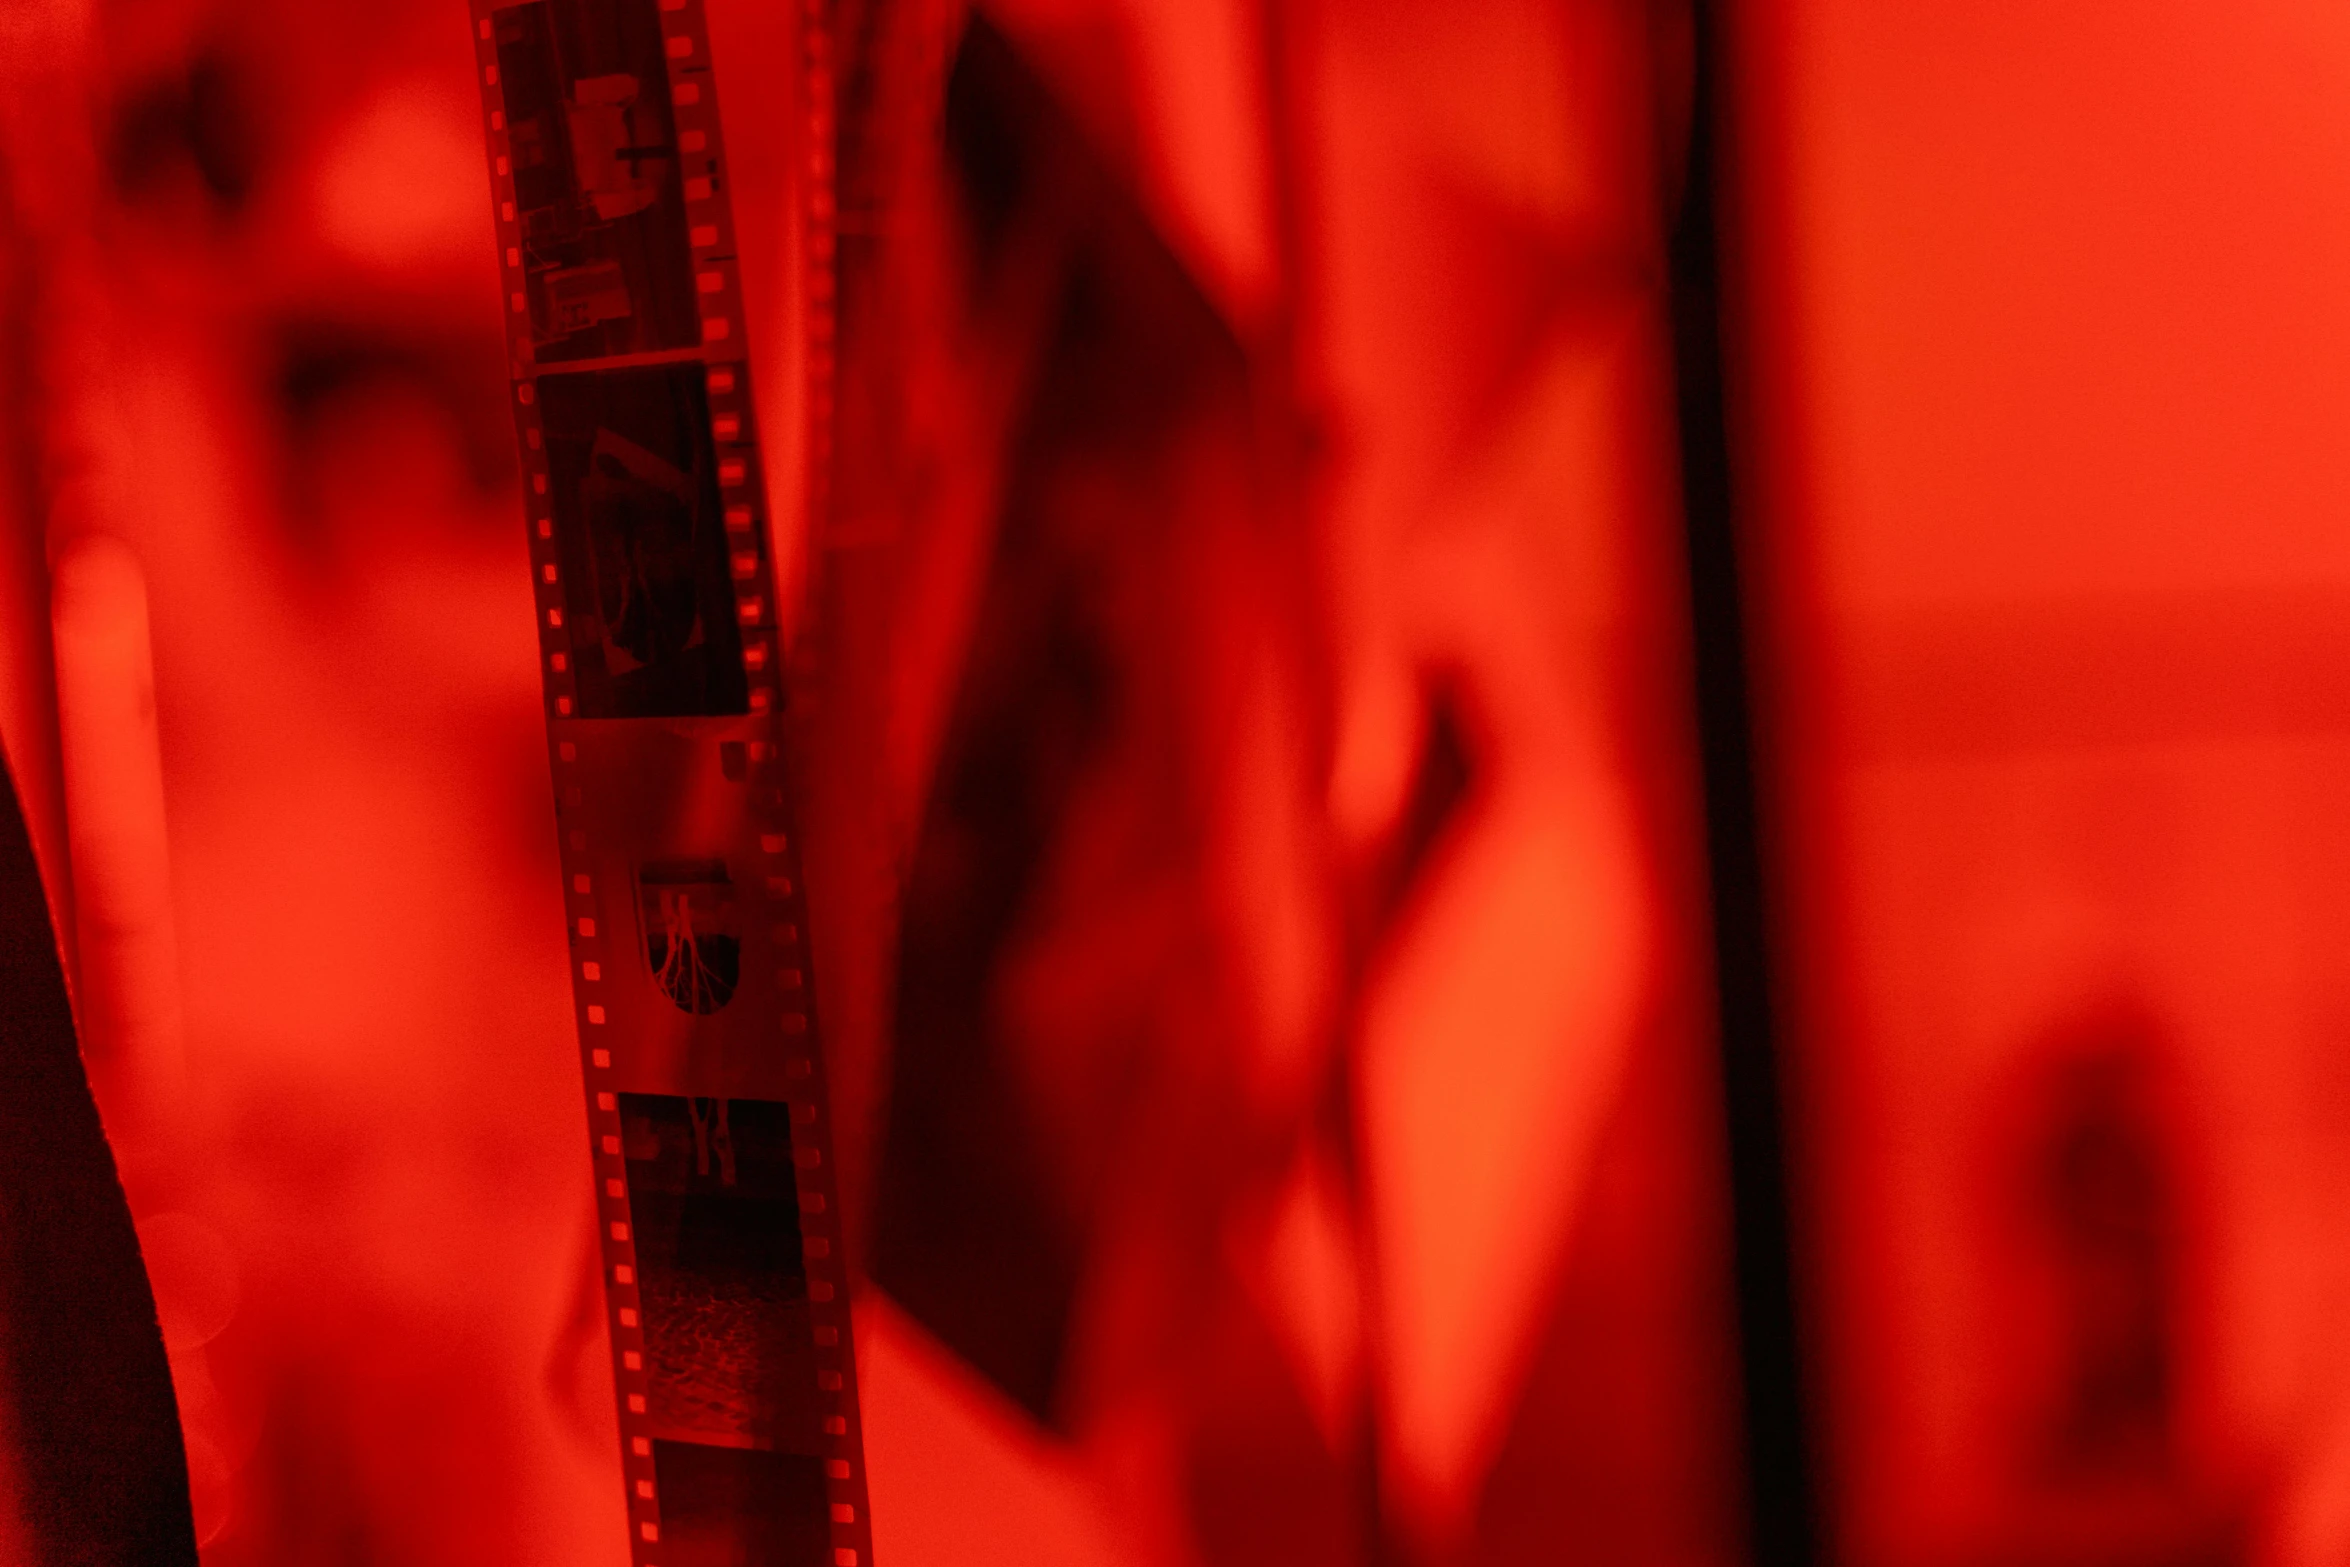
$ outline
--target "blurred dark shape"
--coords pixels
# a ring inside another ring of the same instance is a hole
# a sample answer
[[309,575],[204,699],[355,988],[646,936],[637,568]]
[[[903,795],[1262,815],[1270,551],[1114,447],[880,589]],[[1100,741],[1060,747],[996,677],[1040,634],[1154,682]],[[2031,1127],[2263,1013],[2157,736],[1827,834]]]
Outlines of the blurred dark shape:
[[1690,0],[1686,36],[1657,51],[1668,82],[1660,100],[1688,115],[1685,139],[1668,116],[1659,127],[1662,141],[1684,155],[1666,168],[1675,195],[1669,241],[1675,386],[1693,688],[1708,870],[1720,1088],[1730,1181],[1751,1550],[1760,1567],[1808,1567],[1821,1555],[1811,1393],[1797,1312],[1793,1223],[1771,922],[1785,894],[1766,880],[1764,827],[1759,797],[1754,678],[1750,672],[1751,574],[1741,554],[1756,543],[1744,507],[1752,489],[1733,468],[1727,389],[1720,206],[1739,171],[1732,139],[1740,118],[1720,11],[1710,0]]
[[[1053,1421],[1060,1354],[1106,1164],[1132,1124],[1158,1026],[1122,1014],[1095,1018],[1083,1079],[1039,1092],[1035,1046],[1004,1019],[998,987],[1040,918],[1075,823],[1108,792],[1132,788],[1154,828],[1142,839],[1091,847],[1140,859],[1088,867],[1113,896],[1175,899],[1171,920],[1200,915],[1187,889],[1198,868],[1185,828],[1200,812],[1168,747],[1180,726],[1164,671],[1182,659],[1183,613],[1150,598],[1176,581],[1187,528],[1182,467],[1198,460],[1199,427],[1244,433],[1245,368],[1236,344],[1122,191],[1088,160],[1077,132],[998,33],[979,21],[963,41],[946,94],[947,149],[974,249],[973,287],[982,294],[1039,287],[1037,366],[1013,431],[994,551],[904,899],[894,1055],[877,1203],[874,1275],[949,1344],[1041,1420]],[[1129,947],[1106,955],[1139,982],[1163,985],[1176,952]],[[1039,1125],[1042,1105],[1081,1106]]]
[[2020,1481],[2014,1539],[1992,1551],[1992,1562],[2070,1567],[2224,1567],[2250,1559],[2250,1515],[2190,1437],[2197,1352],[2192,1326],[2196,1268],[2177,1117],[2165,1103],[2161,1031],[2139,1008],[2110,1008],[2057,1035],[2039,1055],[2013,1181],[2013,1233],[2021,1264],[2010,1284],[2022,1313],[2019,1365],[2026,1371],[2012,1457]]
[[2168,1477],[2175,1455],[2174,1207],[2164,1151],[2146,1099],[2145,1065],[2119,1040],[2113,1052],[2065,1060],[2056,1068],[2047,1141],[2038,1151],[2038,1217],[2060,1260],[2066,1379],[2048,1434],[2046,1478],[2058,1486]]
[[[0,767],[0,1380],[0,1419],[7,1421],[5,1458],[22,1466],[6,1504],[19,1510],[33,1555],[26,1567],[194,1567],[196,1552],[182,1440],[160,1328],[130,1216],[83,1072],[56,941],[12,780]],[[12,1522],[0,1517],[0,1545]]]
[[331,556],[338,541],[326,536],[324,497],[342,478],[315,458],[321,426],[331,420],[339,402],[391,391],[410,393],[445,411],[470,479],[483,495],[501,495],[518,480],[511,421],[496,345],[446,333],[429,335],[417,329],[294,321],[278,330],[274,398],[285,424],[288,448],[299,457],[288,473],[288,545],[303,558]]
[[1427,866],[1428,858],[1470,791],[1474,773],[1470,742],[1457,695],[1440,684],[1425,695],[1427,720],[1408,801],[1394,832],[1372,857],[1356,890],[1352,940],[1356,962],[1367,963],[1380,937],[1386,934]]
[[250,196],[258,173],[257,133],[243,86],[227,54],[209,50],[196,54],[184,76],[159,79],[129,97],[116,113],[108,149],[109,172],[119,193],[134,203],[166,192],[182,171],[192,171],[213,203],[226,215],[234,216]]

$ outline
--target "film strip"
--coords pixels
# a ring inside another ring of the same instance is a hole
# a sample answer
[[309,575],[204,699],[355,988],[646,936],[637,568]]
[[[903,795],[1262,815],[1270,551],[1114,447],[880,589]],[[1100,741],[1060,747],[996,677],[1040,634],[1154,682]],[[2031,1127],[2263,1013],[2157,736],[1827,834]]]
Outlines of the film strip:
[[[783,743],[783,656],[709,38],[700,0],[475,0],[472,5],[503,274],[530,549],[633,1558],[639,1567],[857,1567],[871,1556],[854,1355]],[[829,407],[830,95],[822,0],[810,0],[800,27],[807,146],[811,469],[821,472]]]

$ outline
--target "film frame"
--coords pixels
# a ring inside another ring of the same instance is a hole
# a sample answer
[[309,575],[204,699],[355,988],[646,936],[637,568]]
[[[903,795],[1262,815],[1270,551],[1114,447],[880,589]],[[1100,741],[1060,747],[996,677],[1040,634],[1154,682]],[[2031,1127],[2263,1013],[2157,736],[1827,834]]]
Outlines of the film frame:
[[[782,748],[783,657],[710,41],[701,0],[471,0],[508,336],[607,1315],[618,1398],[627,1519],[635,1567],[861,1567],[872,1555],[852,1329],[839,1252],[829,1107],[809,983],[799,865]],[[805,185],[800,209],[806,505],[821,515],[832,411],[833,87],[825,0],[804,0],[797,19]]]

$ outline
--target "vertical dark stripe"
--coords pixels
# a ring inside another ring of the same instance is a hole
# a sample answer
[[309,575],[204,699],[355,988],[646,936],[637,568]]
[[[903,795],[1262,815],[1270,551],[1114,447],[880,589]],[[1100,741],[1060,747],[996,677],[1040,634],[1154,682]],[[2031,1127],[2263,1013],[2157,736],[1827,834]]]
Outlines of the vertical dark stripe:
[[197,1559],[176,1406],[155,1310],[127,1207],[83,1073],[56,943],[24,821],[5,767],[0,765],[0,1389],[26,1492],[22,1501],[38,1567],[193,1567]]
[[1732,115],[1725,44],[1716,4],[1693,0],[1695,75],[1686,185],[1670,240],[1672,314],[1695,691],[1706,824],[1719,1016],[1718,1032],[1732,1190],[1736,1302],[1743,1371],[1744,1425],[1753,1558],[1759,1567],[1807,1567],[1818,1558],[1818,1534],[1795,1294],[1780,1062],[1775,1048],[1765,893],[1754,753],[1754,721],[1738,553],[1740,543],[1725,410],[1717,201]]

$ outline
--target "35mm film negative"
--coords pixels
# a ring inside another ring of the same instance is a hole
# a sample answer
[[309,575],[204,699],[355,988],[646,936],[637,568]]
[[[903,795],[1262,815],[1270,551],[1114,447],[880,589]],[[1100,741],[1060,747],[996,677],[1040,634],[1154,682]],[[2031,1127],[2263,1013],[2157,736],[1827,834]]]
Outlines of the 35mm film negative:
[[[709,38],[699,0],[478,0],[472,5],[503,275],[538,627],[633,1557],[639,1567],[859,1567],[871,1551],[850,1316],[839,1251],[831,1136],[782,743],[782,647]],[[809,299],[827,303],[830,94],[821,0],[801,19],[809,176]],[[821,470],[825,377],[812,373],[807,405],[812,461]],[[813,370],[829,362],[828,313],[808,325]]]

